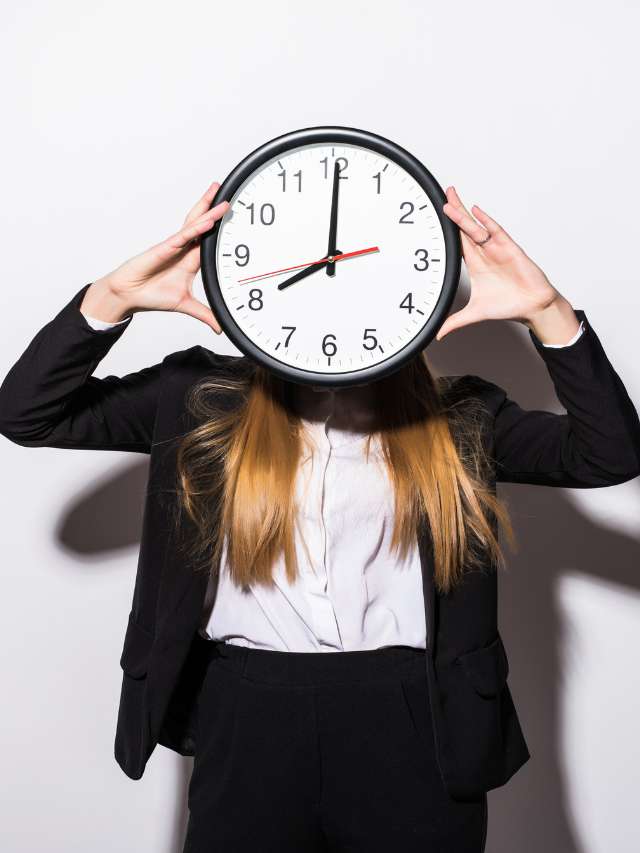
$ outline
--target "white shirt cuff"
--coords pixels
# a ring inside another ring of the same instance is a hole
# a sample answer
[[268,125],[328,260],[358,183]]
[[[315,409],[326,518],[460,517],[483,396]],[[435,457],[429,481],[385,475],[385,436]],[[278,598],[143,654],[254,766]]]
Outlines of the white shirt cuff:
[[567,347],[571,345],[576,342],[584,331],[583,322],[584,321],[580,321],[580,326],[576,334],[572,338],[572,339],[565,344],[543,344],[543,346],[553,348],[560,348]]
[[88,315],[81,312],[91,327],[97,330],[104,330],[121,324],[126,322],[133,315],[129,315],[120,321],[114,322],[103,321],[92,317]]

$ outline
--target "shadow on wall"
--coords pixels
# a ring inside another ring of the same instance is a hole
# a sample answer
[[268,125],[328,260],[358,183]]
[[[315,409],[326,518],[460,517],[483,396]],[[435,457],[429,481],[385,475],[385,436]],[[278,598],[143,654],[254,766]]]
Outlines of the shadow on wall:
[[[508,570],[500,576],[500,627],[510,659],[510,684],[532,757],[506,786],[490,793],[490,820],[486,853],[584,853],[572,825],[560,759],[560,700],[561,688],[560,653],[563,643],[563,628],[554,593],[562,573],[571,568],[639,590],[640,577],[637,571],[639,543],[623,533],[596,525],[581,513],[566,489],[508,484],[500,487],[500,494],[508,500],[519,544],[518,553],[508,557]],[[454,332],[428,352],[434,368],[441,374],[474,373],[499,383],[522,407],[562,412],[545,366],[525,333],[525,340],[514,322],[490,321]],[[78,504],[61,523],[60,538],[65,547],[84,554],[128,546],[139,541],[147,464],[136,463]],[[182,853],[187,817],[186,796],[193,760],[175,757],[179,764],[173,832],[167,840],[166,853]]]
[[[640,590],[640,575],[637,570],[640,542],[623,532],[601,526],[581,513],[568,489],[505,483],[498,487],[499,495],[507,500],[518,543],[517,554],[506,553],[507,570],[499,576],[499,624],[510,661],[509,682],[532,757],[507,785],[489,793],[490,817],[486,853],[582,853],[584,849],[573,824],[561,759],[561,698],[563,678],[560,661],[564,642],[564,628],[555,593],[562,575],[570,570]],[[529,334],[514,322],[488,321],[453,332],[428,352],[433,367],[441,374],[474,373],[496,382],[524,408],[563,412],[544,363],[529,339]],[[585,313],[598,334],[597,318],[592,318],[585,307]],[[606,352],[608,342],[600,337]]]
[[[56,532],[57,541],[66,549],[79,555],[94,555],[139,545],[141,536],[144,501],[148,471],[148,457],[144,456],[142,461],[134,462],[110,478],[101,479],[99,487],[84,494],[82,499],[70,504],[65,515],[59,522]],[[142,457],[131,455],[134,460]]]

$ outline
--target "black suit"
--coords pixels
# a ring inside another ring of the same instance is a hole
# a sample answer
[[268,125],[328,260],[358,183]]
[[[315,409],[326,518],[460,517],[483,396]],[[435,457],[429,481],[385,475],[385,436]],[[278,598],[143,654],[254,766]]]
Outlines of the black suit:
[[[199,345],[167,355],[161,363],[121,377],[96,378],[90,375],[129,323],[104,330],[92,330],[79,309],[88,283],[39,331],[6,376],[0,388],[0,432],[22,446],[135,451],[151,455],[135,590],[120,664],[124,670],[114,756],[128,777],[139,779],[157,742],[184,754],[193,754],[193,706],[203,668],[194,640],[201,615],[207,577],[187,563],[181,545],[193,531],[185,515],[176,530],[171,524],[177,439],[193,426],[183,404],[186,390],[203,375],[252,366],[248,359],[217,354]],[[464,582],[452,593],[441,597],[434,590],[429,530],[422,522],[419,537],[427,626],[426,668],[440,769],[445,786],[452,798],[467,799],[504,784],[529,757],[507,682],[508,662],[497,625],[497,575],[486,558],[486,571],[467,572]],[[522,410],[498,385],[474,375],[455,377],[460,393],[481,398],[486,405],[485,437],[494,463],[495,481],[593,489],[624,482],[640,474],[640,424],[635,408],[582,310],[575,311],[586,327],[578,341],[566,349],[545,348],[531,331],[531,340],[546,365],[566,414]]]

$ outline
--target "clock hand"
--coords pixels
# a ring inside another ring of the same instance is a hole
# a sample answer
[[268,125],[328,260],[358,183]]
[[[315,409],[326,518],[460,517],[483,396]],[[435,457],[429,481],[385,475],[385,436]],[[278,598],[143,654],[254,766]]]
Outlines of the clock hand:
[[293,276],[278,284],[278,289],[281,290],[312,274],[324,266],[337,261],[362,255],[371,253],[379,250],[377,246],[348,253],[343,253],[334,256],[330,256],[315,263]]
[[279,284],[277,289],[281,290],[307,277],[316,272],[327,264],[326,260],[316,263],[302,270]]
[[[330,219],[330,225],[327,257],[335,256],[338,252],[336,244],[337,240],[338,195],[339,191],[340,175],[339,162],[337,159],[334,166],[333,186]],[[335,261],[327,262],[326,269],[327,275],[331,277],[335,276]]]
[[324,258],[317,261],[311,261],[299,264],[269,272],[239,279],[237,283],[242,283],[272,276],[309,266],[315,264],[320,264],[324,263],[326,259]]
[[[311,261],[295,265],[269,272],[239,279],[237,283],[242,283],[264,278],[287,272],[305,267],[313,267],[316,265],[325,265],[328,261],[328,257],[315,261]],[[347,259],[361,254],[372,253],[380,249],[376,246],[354,252],[344,253],[333,256],[333,261]]]

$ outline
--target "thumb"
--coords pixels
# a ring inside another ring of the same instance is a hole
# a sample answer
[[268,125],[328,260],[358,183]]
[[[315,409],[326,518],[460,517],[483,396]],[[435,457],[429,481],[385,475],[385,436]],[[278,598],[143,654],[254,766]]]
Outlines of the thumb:
[[469,306],[465,306],[464,308],[448,316],[436,335],[436,340],[441,341],[446,335],[455,330],[479,321],[479,317],[475,313]]
[[221,334],[221,328],[215,316],[209,307],[193,297],[189,297],[182,302],[176,310],[200,320],[212,328],[217,334]]

